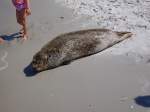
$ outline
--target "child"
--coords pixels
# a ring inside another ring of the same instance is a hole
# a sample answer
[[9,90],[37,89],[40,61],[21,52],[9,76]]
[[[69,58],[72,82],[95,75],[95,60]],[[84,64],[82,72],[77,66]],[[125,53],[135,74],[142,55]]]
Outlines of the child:
[[27,39],[28,35],[27,34],[27,24],[26,17],[30,15],[31,13],[29,6],[29,0],[12,0],[13,3],[16,9],[16,17],[17,21],[22,27],[23,28],[19,31],[22,32],[23,36],[22,34],[23,39]]

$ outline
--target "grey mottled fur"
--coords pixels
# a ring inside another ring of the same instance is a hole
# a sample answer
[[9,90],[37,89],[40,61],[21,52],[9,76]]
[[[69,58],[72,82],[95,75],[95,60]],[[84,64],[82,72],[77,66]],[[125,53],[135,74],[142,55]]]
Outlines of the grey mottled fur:
[[99,52],[129,37],[131,37],[132,33],[128,32],[117,32],[106,29],[90,29],[86,30],[82,30],[74,32],[72,32],[60,35],[55,38],[42,48],[39,52],[34,55],[32,63],[33,69],[34,67],[37,71],[41,71],[54,68],[64,64],[66,64],[76,59],[94,54]]

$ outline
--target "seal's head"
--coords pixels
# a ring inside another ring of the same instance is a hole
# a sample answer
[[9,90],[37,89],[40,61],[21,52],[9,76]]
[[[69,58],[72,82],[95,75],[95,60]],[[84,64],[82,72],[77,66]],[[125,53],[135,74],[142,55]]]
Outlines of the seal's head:
[[49,64],[48,63],[48,56],[45,54],[47,53],[43,53],[39,52],[35,54],[32,61],[32,67],[39,72],[44,70],[48,69]]

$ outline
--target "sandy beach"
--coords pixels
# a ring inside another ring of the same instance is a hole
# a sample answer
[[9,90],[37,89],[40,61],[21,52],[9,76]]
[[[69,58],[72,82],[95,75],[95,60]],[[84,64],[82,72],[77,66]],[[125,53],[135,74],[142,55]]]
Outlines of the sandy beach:
[[[0,111],[3,112],[150,112],[148,108],[141,107],[135,104],[134,100],[137,96],[150,95],[150,66],[149,62],[150,56],[150,38],[149,40],[150,29],[148,20],[149,16],[144,16],[138,20],[141,21],[133,23],[136,18],[132,15],[131,10],[127,10],[124,15],[128,12],[131,16],[127,17],[124,23],[121,18],[118,22],[114,22],[114,17],[109,24],[105,25],[108,22],[107,17],[111,16],[116,11],[120,18],[123,17],[115,7],[113,12],[109,15],[106,9],[107,4],[115,4],[119,3],[118,1],[108,0],[107,2],[101,1],[101,4],[105,7],[98,6],[104,8],[104,18],[101,22],[98,17],[103,10],[95,9],[98,11],[90,12],[91,7],[97,7],[94,3],[99,0],[46,0],[43,1],[39,0],[31,0],[31,6],[32,14],[28,19],[29,39],[23,43],[19,38],[7,39],[5,43],[0,46]],[[64,66],[51,70],[44,71],[33,77],[27,77],[23,69],[30,63],[34,54],[45,44],[56,36],[62,33],[83,29],[87,29],[88,28],[108,28],[112,30],[122,31],[130,31],[134,33],[133,37],[122,42],[106,50],[95,55],[74,61],[70,65]],[[0,35],[5,35],[6,38],[18,32],[19,28],[15,19],[15,10],[11,3],[11,0],[2,0],[0,4]],[[123,4],[122,0],[120,2],[121,6],[122,8]],[[129,9],[133,6],[123,7]],[[142,6],[142,2],[138,7],[138,8]],[[136,1],[132,0],[133,5]],[[146,5],[150,5],[148,1]],[[140,27],[138,23],[142,24]]]

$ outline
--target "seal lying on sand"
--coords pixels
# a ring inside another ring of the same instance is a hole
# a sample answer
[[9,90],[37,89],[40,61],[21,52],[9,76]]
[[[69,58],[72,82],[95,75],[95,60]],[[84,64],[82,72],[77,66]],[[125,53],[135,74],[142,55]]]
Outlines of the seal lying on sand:
[[37,70],[38,72],[57,67],[63,65],[68,64],[73,60],[87,56],[97,53],[107,48],[112,46],[121,41],[132,36],[132,33],[130,32],[117,32],[106,29],[89,29],[87,30],[82,30],[68,33],[60,35],[55,38],[42,48],[39,52],[34,55],[33,60],[31,64],[33,68]]

